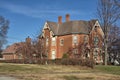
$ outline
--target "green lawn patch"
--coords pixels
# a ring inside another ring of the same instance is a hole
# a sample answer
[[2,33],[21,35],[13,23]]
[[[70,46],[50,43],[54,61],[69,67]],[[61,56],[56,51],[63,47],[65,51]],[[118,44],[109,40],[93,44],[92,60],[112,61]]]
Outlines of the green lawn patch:
[[106,66],[102,65],[99,65],[95,66],[95,69],[101,72],[103,72],[113,74],[120,75],[120,66],[112,66],[108,65]]

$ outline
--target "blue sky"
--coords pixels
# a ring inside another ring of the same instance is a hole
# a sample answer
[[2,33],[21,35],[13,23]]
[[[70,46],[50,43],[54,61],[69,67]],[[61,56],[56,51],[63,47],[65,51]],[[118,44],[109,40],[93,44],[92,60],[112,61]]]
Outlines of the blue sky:
[[40,28],[42,28],[46,20],[51,21],[57,22],[58,15],[63,17],[63,21],[65,20],[65,16],[67,13],[70,14],[70,19],[73,20],[89,20],[95,18],[96,18],[96,14],[95,16],[97,4],[97,0],[0,0],[0,15],[3,16],[10,21],[10,24],[7,36],[8,36],[7,41],[8,39],[8,43],[5,45],[10,45],[16,42],[19,42],[24,41],[27,36],[34,37],[38,34],[39,34]]

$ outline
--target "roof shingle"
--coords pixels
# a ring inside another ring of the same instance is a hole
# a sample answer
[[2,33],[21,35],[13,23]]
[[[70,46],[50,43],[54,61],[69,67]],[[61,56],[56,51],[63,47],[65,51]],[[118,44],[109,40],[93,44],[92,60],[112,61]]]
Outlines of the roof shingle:
[[91,29],[92,29],[92,28],[97,20],[93,20],[87,21],[79,20],[77,21],[71,21],[65,22],[61,24],[56,23],[58,22],[53,22],[47,21],[47,22],[49,26],[51,31],[53,31],[54,35],[62,35],[73,34],[77,34],[75,33],[80,34],[89,34]]

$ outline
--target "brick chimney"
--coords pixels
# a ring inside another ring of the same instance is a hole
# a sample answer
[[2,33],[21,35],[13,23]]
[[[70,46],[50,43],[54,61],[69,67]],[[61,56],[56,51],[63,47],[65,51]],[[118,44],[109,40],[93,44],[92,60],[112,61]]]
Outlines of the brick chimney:
[[26,43],[29,44],[31,44],[31,38],[28,36],[26,39]]
[[70,21],[70,15],[68,14],[66,14],[66,22]]
[[58,19],[58,24],[62,24],[62,16],[59,16]]

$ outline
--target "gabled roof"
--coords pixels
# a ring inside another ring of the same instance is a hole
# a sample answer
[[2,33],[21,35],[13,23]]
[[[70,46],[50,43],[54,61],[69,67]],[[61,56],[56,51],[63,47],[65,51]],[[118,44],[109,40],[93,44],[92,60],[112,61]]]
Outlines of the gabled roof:
[[3,50],[2,54],[6,53],[10,54],[8,53],[16,53],[18,48],[24,45],[26,43],[23,42],[19,42],[21,43],[15,43],[8,47],[4,50]]
[[85,20],[80,20],[76,21],[71,21],[65,22],[61,24],[59,24],[56,22],[47,21],[47,23],[50,28],[50,29],[54,34],[55,35],[61,35],[74,34],[89,34],[92,29],[92,27],[96,24],[94,23],[98,20],[83,21]]

